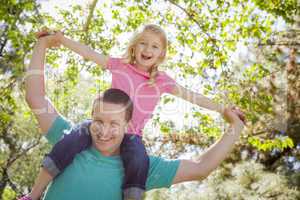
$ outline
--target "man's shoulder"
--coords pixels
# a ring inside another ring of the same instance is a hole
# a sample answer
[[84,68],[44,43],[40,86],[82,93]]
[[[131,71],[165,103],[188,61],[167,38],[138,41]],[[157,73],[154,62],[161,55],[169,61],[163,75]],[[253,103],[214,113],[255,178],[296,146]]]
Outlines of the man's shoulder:
[[150,167],[156,167],[161,164],[165,164],[176,163],[180,161],[177,159],[170,159],[159,156],[157,156],[149,155],[149,161]]
[[174,178],[178,169],[180,162],[180,160],[176,159],[168,159],[156,156],[149,156],[149,168],[147,181],[146,185],[146,189],[149,190],[156,188],[169,187],[171,186]]
[[46,138],[50,144],[54,144],[60,140],[62,136],[71,130],[71,129],[74,125],[72,122],[64,118],[64,117],[60,115],[59,114],[53,122],[47,133],[45,135]]

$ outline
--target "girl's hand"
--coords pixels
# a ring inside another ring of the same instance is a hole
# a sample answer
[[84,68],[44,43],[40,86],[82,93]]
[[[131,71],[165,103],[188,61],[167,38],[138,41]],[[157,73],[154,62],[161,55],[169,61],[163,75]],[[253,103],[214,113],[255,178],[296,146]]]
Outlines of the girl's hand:
[[36,33],[35,34],[36,38],[38,39],[45,36],[51,35],[56,36],[54,37],[58,39],[56,40],[61,40],[64,36],[63,32],[59,30],[51,30],[46,27],[44,27],[44,28]]
[[238,107],[233,107],[232,109],[234,113],[236,113],[240,120],[245,124],[246,124],[246,120],[245,115]]
[[243,112],[239,109],[235,107],[231,107],[233,108],[225,108],[223,114],[223,116],[225,120],[226,121],[231,124],[238,122],[243,122],[241,123],[245,124],[245,117]]
[[35,35],[38,40],[39,38],[39,41],[45,43],[45,44],[47,48],[56,47],[60,46],[62,39],[64,36],[62,32],[60,31],[52,31],[45,27],[40,31],[38,31]]

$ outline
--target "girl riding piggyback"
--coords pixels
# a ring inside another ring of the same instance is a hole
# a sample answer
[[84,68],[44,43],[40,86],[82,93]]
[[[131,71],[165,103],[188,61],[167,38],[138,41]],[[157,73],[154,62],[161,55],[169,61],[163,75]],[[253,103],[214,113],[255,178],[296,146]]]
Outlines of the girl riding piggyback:
[[[158,70],[159,65],[164,61],[166,57],[168,44],[166,35],[162,28],[154,24],[144,25],[144,27],[135,33],[134,37],[130,41],[123,57],[117,58],[101,54],[84,45],[65,37],[61,32],[56,32],[51,35],[49,31],[45,30],[38,33],[36,37],[46,39],[53,43],[61,44],[81,55],[86,59],[93,61],[104,69],[110,70],[112,77],[112,88],[116,88],[126,92],[131,99],[134,106],[132,118],[129,124],[121,145],[120,152],[113,152],[114,155],[120,155],[122,159],[124,168],[123,199],[142,199],[145,189],[149,165],[149,159],[144,145],[142,141],[143,129],[145,125],[150,118],[162,94],[168,93],[176,96],[207,109],[216,111],[223,115],[224,107],[214,102],[202,95],[191,91],[177,84],[174,79],[169,76],[164,72]],[[77,154],[91,146],[91,137],[89,131],[91,128],[96,129],[99,133],[99,142],[104,149],[114,145],[116,137],[115,134],[119,126],[117,122],[108,126],[99,121],[96,126],[91,126],[94,120],[89,120],[83,122],[80,126],[74,129],[57,143],[43,161],[43,168],[37,179],[31,193],[22,199],[38,199],[49,182],[63,171],[72,161]],[[238,110],[234,111],[242,118],[243,114]],[[109,128],[110,131],[103,131]]]

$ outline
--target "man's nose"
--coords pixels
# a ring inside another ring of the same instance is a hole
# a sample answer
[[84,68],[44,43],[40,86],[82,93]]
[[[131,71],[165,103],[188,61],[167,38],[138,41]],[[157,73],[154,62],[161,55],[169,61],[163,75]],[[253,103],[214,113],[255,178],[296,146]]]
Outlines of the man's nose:
[[111,127],[109,125],[105,125],[107,126],[104,126],[102,132],[102,136],[104,136],[105,137],[110,135],[111,133]]

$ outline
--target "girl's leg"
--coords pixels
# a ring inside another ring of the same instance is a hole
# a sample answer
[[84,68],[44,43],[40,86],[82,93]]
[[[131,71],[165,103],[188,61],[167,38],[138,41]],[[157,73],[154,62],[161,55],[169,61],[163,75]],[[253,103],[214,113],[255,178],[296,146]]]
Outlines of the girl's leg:
[[123,187],[123,192],[124,200],[131,199],[138,200],[142,199],[145,191],[145,187],[148,173],[149,165],[149,158],[146,151],[145,147],[140,136],[132,134],[125,134],[123,141],[121,145],[121,155],[125,171],[125,175]]
[[82,123],[76,128],[72,129],[70,133],[69,134],[65,134],[63,138],[57,143],[55,145],[51,151],[45,158],[43,161],[42,166],[54,177],[56,176],[68,166],[73,160],[75,156],[75,155],[88,148],[91,144],[91,137],[89,133],[89,131],[90,121],[86,121]]
[[50,182],[62,171],[71,163],[77,153],[79,153],[84,150],[91,145],[91,138],[88,130],[90,123],[89,121],[85,121],[75,128],[71,130],[70,134],[65,134],[63,138],[57,143],[56,143],[51,151],[45,158],[42,163],[43,167],[40,172],[38,176],[32,189],[31,193],[18,200],[38,200],[42,195],[45,189]]

